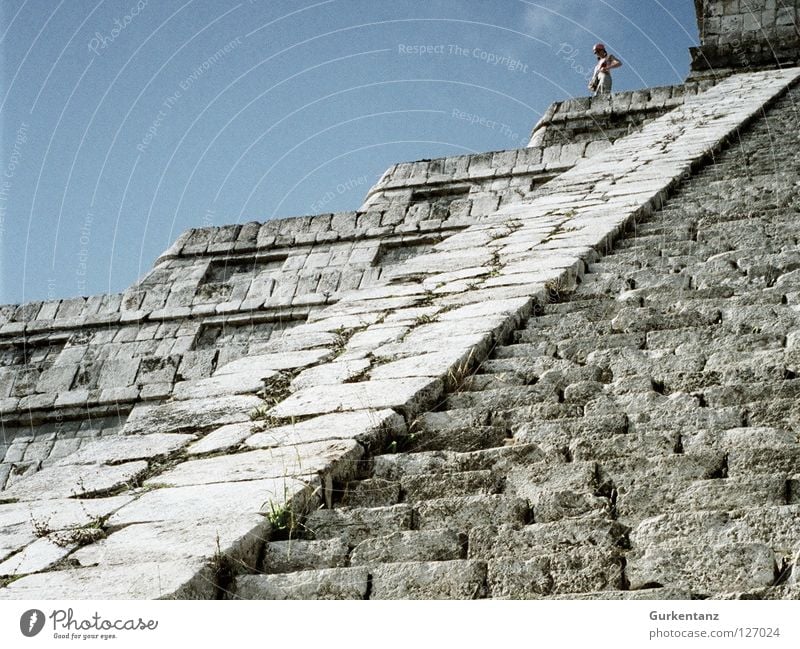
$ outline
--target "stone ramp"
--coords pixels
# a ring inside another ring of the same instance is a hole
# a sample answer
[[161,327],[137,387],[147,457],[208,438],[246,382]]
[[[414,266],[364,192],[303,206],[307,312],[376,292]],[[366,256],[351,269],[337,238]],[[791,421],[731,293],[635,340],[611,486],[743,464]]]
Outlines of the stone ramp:
[[[189,429],[218,438],[204,450],[208,457],[192,460],[184,448],[120,464],[99,455],[88,466],[65,457],[56,471],[67,496],[129,497],[121,506],[117,501],[87,522],[69,521],[53,528],[19,520],[19,514],[49,498],[46,492],[28,502],[2,506],[18,512],[4,555],[6,563],[35,554],[36,561],[4,565],[10,576],[0,598],[68,598],[80,593],[101,597],[210,597],[230,589],[230,574],[259,568],[258,549],[270,534],[292,527],[304,511],[332,504],[335,484],[352,481],[365,465],[365,453],[405,438],[407,426],[441,400],[445,390],[458,384],[466,370],[482,360],[550,295],[569,290],[626,226],[657,208],[679,181],[796,80],[797,70],[734,76],[553,181],[547,196],[501,210],[421,256],[394,267],[394,284],[355,292],[274,340],[261,353],[293,354],[313,348],[331,352],[298,387],[288,379],[301,377],[307,362],[290,363],[291,375],[277,374],[266,398],[236,394],[235,381],[253,369],[246,360],[233,372],[216,371],[214,383],[198,381],[181,392],[185,399],[135,407],[122,430],[123,435],[186,434]],[[476,597],[494,593],[511,596],[522,581],[573,580],[570,565],[585,576],[580,592],[625,587],[620,546],[590,551],[570,561],[545,556],[510,565],[505,557],[487,560],[471,558],[460,537],[458,559],[450,536],[429,534],[424,544],[449,557],[443,566],[413,557],[400,568],[390,566],[373,573],[354,566],[319,568],[338,572],[310,576],[303,592],[362,593],[377,597]],[[554,480],[565,485],[531,508],[529,494],[485,493],[498,490],[490,466],[451,480],[452,494],[426,500],[416,510],[401,502],[375,517],[365,511],[359,529],[387,538],[362,551],[361,557],[384,556],[405,532],[434,531],[451,521],[492,520],[515,531],[543,515],[557,518],[563,510],[591,512],[607,524],[616,504],[596,467],[562,467],[568,457],[542,457]],[[92,533],[71,537],[64,553],[39,554],[35,539],[76,528],[100,528],[99,552],[78,552]],[[550,419],[578,412],[565,391],[532,404]],[[430,478],[406,479],[399,489],[414,490],[421,498],[436,492]],[[238,531],[223,542],[220,531],[234,516],[243,519]],[[27,479],[15,481],[13,498],[25,497]],[[185,544],[186,533],[203,543]],[[175,546],[176,556],[156,549]],[[290,396],[275,404],[275,397],[293,391]],[[591,394],[592,385],[575,394]],[[91,477],[93,489],[82,491]],[[586,345],[575,354],[592,352]],[[624,348],[631,338],[616,341]]]

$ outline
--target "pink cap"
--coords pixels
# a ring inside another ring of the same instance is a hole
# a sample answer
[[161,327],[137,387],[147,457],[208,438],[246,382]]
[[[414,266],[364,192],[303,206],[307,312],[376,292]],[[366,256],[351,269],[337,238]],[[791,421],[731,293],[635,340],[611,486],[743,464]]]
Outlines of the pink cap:
[[604,51],[606,51],[605,45],[602,43],[596,43],[593,48],[593,52]]

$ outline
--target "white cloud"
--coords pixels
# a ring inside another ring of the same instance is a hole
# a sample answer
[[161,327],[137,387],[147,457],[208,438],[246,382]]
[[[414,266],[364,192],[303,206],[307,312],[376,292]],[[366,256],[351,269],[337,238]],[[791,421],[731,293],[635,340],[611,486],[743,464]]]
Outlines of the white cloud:
[[528,33],[552,44],[565,41],[592,40],[602,39],[606,17],[605,2],[586,2],[586,0],[542,0],[538,2],[521,0],[525,5],[523,17],[524,28]]

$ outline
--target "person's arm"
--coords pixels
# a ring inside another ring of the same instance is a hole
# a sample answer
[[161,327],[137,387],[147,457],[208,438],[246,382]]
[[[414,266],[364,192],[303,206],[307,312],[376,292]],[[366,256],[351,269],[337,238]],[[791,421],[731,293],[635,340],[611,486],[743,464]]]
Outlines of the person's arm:
[[618,68],[622,66],[622,62],[613,55],[609,54],[606,61],[603,66],[605,71],[609,71],[613,69]]

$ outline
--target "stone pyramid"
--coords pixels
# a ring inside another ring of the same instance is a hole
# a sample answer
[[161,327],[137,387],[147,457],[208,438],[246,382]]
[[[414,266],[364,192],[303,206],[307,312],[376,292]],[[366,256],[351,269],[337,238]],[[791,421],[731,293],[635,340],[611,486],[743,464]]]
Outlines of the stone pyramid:
[[657,599],[800,598],[800,157],[800,66],[800,0],[696,0],[701,37],[686,84],[555,103],[535,128],[526,148],[397,164],[370,190],[360,211],[185,231],[143,279],[122,294],[0,306],[0,599],[249,598],[463,599],[482,598]]

